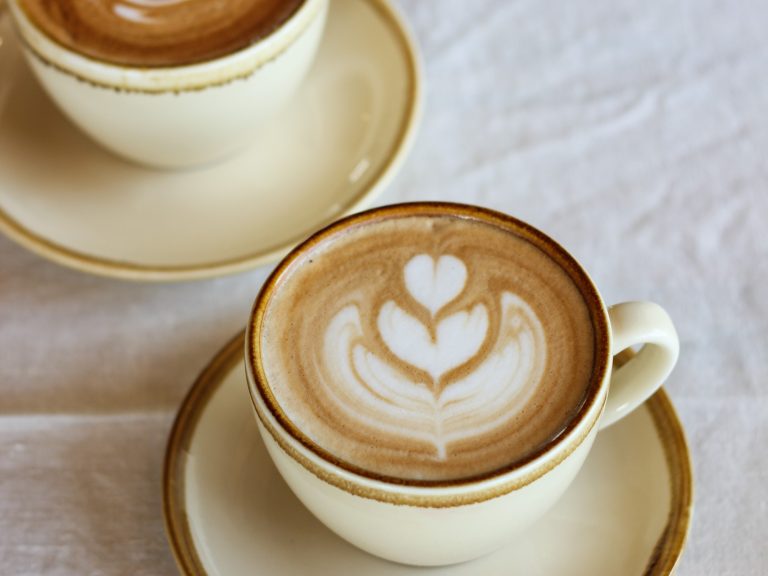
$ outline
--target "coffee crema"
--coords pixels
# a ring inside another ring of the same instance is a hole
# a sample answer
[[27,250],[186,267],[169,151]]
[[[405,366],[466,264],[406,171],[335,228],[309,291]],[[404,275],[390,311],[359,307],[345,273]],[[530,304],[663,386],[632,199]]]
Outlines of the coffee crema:
[[518,462],[563,432],[584,402],[594,368],[595,340],[590,310],[575,282],[553,259],[521,236],[487,222],[450,216],[412,215],[373,220],[341,231],[300,255],[278,279],[265,308],[261,326],[260,350],[268,388],[286,419],[313,443],[350,468],[373,475],[405,480],[448,481],[486,474]]
[[265,37],[285,23],[306,0],[21,0],[22,5],[32,22],[54,40],[71,50],[95,59],[115,64],[143,67],[157,67],[185,65],[207,61],[240,50]]

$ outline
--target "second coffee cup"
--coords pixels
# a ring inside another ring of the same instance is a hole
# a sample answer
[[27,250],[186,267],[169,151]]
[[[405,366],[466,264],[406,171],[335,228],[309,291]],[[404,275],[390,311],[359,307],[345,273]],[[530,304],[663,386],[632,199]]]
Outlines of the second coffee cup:
[[295,92],[312,64],[323,32],[329,0],[273,0],[254,4],[237,0],[213,3],[207,1],[144,3],[94,3],[75,0],[54,3],[37,0],[8,0],[13,19],[24,42],[26,58],[46,91],[66,115],[97,142],[119,155],[139,163],[162,167],[182,167],[219,160],[245,147]]

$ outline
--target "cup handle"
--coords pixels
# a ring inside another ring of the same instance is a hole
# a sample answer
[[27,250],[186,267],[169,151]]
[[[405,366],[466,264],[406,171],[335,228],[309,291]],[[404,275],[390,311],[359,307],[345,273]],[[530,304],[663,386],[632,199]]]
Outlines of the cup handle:
[[[656,304],[649,302],[627,302],[611,306],[608,311],[612,333],[612,351],[614,366],[612,373],[606,407],[600,422],[600,430],[611,425],[628,414],[653,394],[662,384],[669,375],[677,361],[679,350],[679,340],[673,324],[665,310]],[[640,351],[622,364],[615,356],[635,345],[642,345]]]

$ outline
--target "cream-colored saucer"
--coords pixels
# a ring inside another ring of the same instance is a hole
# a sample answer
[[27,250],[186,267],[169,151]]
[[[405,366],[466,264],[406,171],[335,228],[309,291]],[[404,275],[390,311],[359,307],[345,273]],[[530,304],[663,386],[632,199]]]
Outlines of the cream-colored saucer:
[[319,575],[364,574],[368,576],[434,573],[443,575],[622,576],[670,574],[682,552],[692,513],[692,486],[691,465],[683,431],[668,397],[662,389],[627,419],[600,434],[585,466],[564,498],[537,525],[512,545],[488,557],[457,566],[427,570],[393,564],[371,556],[346,543],[323,526],[294,497],[274,467],[259,437],[246,385],[242,359],[243,334],[238,335],[216,357],[197,380],[180,409],[167,446],[164,479],[164,511],[169,541],[182,573],[230,576],[258,574],[308,574]]
[[46,258],[84,271],[135,280],[164,281],[209,277],[248,269],[276,259],[316,229],[362,207],[391,180],[406,156],[418,124],[422,83],[417,49],[407,27],[388,0],[332,0],[326,32],[315,64],[299,94],[250,149],[225,163],[186,172],[163,172],[132,165],[104,151],[74,128],[44,95],[25,65],[17,65],[20,48],[7,20],[0,13],[0,100],[0,159],[0,231]]

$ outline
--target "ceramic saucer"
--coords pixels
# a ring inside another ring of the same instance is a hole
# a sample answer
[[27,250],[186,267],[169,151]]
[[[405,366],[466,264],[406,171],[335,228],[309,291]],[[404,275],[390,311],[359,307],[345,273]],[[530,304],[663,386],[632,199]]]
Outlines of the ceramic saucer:
[[406,25],[388,0],[332,0],[326,31],[315,64],[297,96],[247,151],[224,163],[185,172],[156,171],[130,164],[102,150],[71,125],[46,97],[24,65],[15,65],[20,57],[18,41],[0,13],[0,100],[0,125],[0,229],[12,239],[47,258],[83,271],[135,280],[161,281],[203,278],[245,270],[276,259],[316,229],[366,205],[396,174],[412,142],[420,113],[421,75],[417,48]]
[[[246,385],[243,362],[243,334],[238,335],[215,357],[193,386],[180,409],[168,442],[164,478],[164,511],[169,541],[183,575],[317,574],[416,575],[431,571],[389,563],[358,550],[331,533],[299,503],[276,471],[259,436]],[[441,575],[520,575],[533,576],[657,575],[670,574],[681,554],[691,518],[692,504],[691,465],[683,430],[667,395],[661,390],[625,420],[600,434],[585,466],[563,499],[538,523],[511,546],[473,562],[431,570]]]

